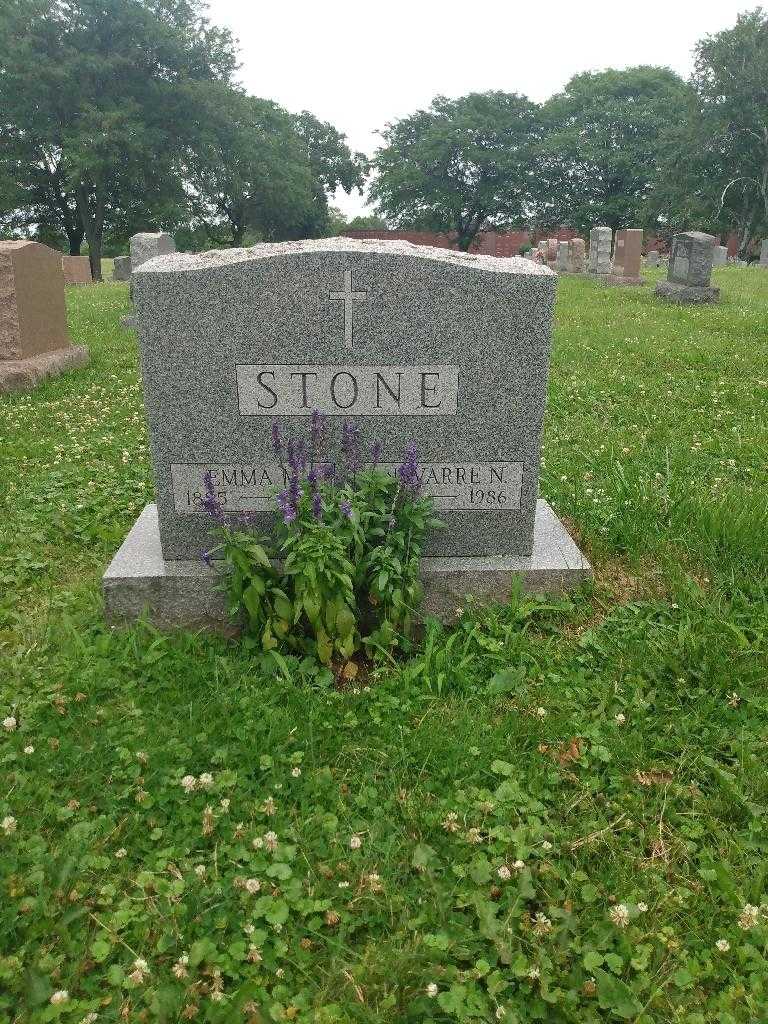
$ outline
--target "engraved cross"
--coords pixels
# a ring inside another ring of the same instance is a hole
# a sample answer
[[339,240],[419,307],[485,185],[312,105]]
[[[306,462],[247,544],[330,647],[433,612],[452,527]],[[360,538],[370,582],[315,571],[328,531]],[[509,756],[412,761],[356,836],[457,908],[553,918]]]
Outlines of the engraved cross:
[[352,291],[352,270],[347,270],[344,274],[344,291],[329,292],[328,298],[331,300],[344,301],[345,347],[349,349],[353,349],[353,308],[352,304],[355,300],[360,301],[366,299],[368,291]]

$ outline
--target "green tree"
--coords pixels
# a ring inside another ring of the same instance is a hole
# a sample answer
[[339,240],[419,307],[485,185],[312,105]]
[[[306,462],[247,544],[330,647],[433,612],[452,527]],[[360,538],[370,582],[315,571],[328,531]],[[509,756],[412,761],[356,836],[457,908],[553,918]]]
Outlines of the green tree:
[[376,153],[373,163],[378,174],[369,190],[379,212],[396,227],[422,225],[429,229],[455,232],[459,249],[467,250],[482,227],[520,221],[528,215],[536,170],[535,153],[543,131],[538,107],[523,96],[497,91],[470,94],[456,100],[437,96],[430,107],[387,126],[383,133],[384,145]]
[[369,169],[368,162],[364,154],[350,150],[343,135],[331,123],[321,121],[306,110],[295,117],[295,128],[302,145],[312,173],[313,183],[313,202],[309,217],[305,220],[302,237],[315,237],[333,234],[337,225],[329,206],[329,199],[340,187],[349,195],[355,187],[361,192]]
[[746,252],[759,231],[768,229],[768,17],[761,7],[739,16],[734,27],[706,37],[697,44],[695,66],[692,82],[699,100],[701,117],[710,148],[718,153],[718,211],[731,211],[733,221],[740,233],[741,251]]
[[579,74],[570,80],[562,93],[555,95],[544,106],[548,134],[540,155],[537,211],[540,222],[569,224],[582,232],[599,223],[615,228],[630,226],[651,226],[655,217],[653,194],[667,150],[665,132],[688,115],[693,92],[672,70],[656,67],[637,67],[628,69]]
[[345,226],[352,230],[386,230],[388,226],[387,222],[381,217],[374,215],[357,215]]
[[199,82],[228,82],[236,65],[230,33],[211,27],[203,16],[200,0],[8,0],[0,8],[0,159],[18,185],[15,201],[22,211],[60,225],[73,249],[79,249],[78,232],[87,239],[94,278],[100,279],[102,242],[105,228],[139,193],[152,198],[147,205],[163,209],[170,195],[177,194],[176,159],[182,145],[190,143],[200,127],[193,106]]

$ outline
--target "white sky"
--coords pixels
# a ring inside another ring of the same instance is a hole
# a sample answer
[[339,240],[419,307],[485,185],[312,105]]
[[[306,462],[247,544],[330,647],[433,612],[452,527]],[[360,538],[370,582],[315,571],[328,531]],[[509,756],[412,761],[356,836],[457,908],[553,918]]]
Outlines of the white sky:
[[[216,24],[230,28],[241,46],[241,81],[250,93],[274,100],[293,112],[307,109],[345,134],[351,147],[371,155],[380,141],[377,133],[386,123],[428,106],[435,94],[457,97],[472,91],[495,89],[522,93],[539,103],[558,91],[576,72],[650,64],[668,66],[686,78],[692,68],[692,49],[701,36],[734,25],[738,12],[758,6],[759,0],[506,0],[335,0],[331,4],[312,0],[209,0],[209,18]],[[334,201],[348,216],[365,211],[364,198],[340,192]]]

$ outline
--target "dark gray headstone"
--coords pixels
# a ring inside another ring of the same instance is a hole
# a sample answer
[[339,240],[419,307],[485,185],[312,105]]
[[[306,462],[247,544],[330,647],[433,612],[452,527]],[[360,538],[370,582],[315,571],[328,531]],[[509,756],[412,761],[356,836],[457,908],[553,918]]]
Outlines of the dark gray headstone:
[[655,290],[657,295],[669,301],[685,304],[707,303],[719,301],[719,289],[711,287],[710,283],[714,250],[717,240],[714,236],[700,232],[685,232],[674,236],[666,281],[658,283]]

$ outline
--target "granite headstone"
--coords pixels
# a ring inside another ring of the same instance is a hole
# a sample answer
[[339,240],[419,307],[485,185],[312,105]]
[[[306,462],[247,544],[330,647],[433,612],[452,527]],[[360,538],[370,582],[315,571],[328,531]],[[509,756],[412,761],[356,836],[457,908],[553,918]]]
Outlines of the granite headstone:
[[759,266],[761,267],[768,268],[768,239],[764,239],[761,244],[760,254],[759,259]]
[[657,250],[649,250],[646,256],[646,267],[653,268],[658,267],[659,263],[659,254]]
[[163,232],[140,232],[130,238],[130,258],[132,271],[136,270],[141,264],[156,256],[170,254],[176,251],[175,241],[170,234]]
[[34,241],[15,241],[0,241],[0,393],[18,390],[28,390],[41,380],[84,365],[89,361],[87,348],[72,345],[68,334],[61,253]]
[[683,304],[696,304],[717,302],[719,298],[719,288],[711,287],[710,282],[713,259],[713,253],[717,240],[714,236],[700,232],[685,232],[674,235],[668,270],[667,280],[657,284],[655,293],[666,300]]
[[546,267],[518,257],[498,258],[396,242],[338,238],[161,257],[133,270],[133,284],[157,501],[143,514],[104,578],[108,612],[113,619],[128,618],[148,602],[156,621],[183,624],[200,601],[174,609],[169,594],[212,583],[197,559],[211,541],[211,521],[201,506],[205,473],[210,470],[220,503],[231,514],[251,512],[263,530],[273,522],[274,491],[285,482],[270,445],[273,420],[285,434],[306,428],[313,408],[328,415],[337,432],[345,418],[355,420],[367,441],[383,444],[382,463],[394,469],[409,441],[417,441],[426,489],[446,527],[429,535],[424,566],[427,609],[441,615],[465,593],[504,598],[516,574],[531,588],[561,588],[574,583],[590,569],[538,492],[542,421],[545,409],[555,277]]
[[728,250],[727,246],[718,245],[716,244],[713,250],[713,258],[712,263],[713,267],[719,267],[726,266],[728,261]]
[[113,265],[113,280],[120,281],[129,281],[131,276],[131,261],[130,256],[120,256],[114,258]]
[[91,271],[89,258],[85,256],[72,256],[66,255],[62,257],[62,268],[65,285],[83,285],[92,284],[93,280]]
[[642,229],[622,229],[616,232],[611,273],[606,276],[605,283],[611,285],[644,285],[645,281],[640,274],[641,269],[643,233]]
[[556,257],[555,268],[558,272],[563,273],[567,272],[569,269],[569,243],[566,241],[559,241],[557,245],[557,253]]
[[610,227],[604,226],[599,226],[591,229],[590,234],[589,261],[588,266],[590,274],[601,275],[608,275],[611,270],[612,231]]
[[572,239],[568,243],[568,266],[569,272],[579,274],[583,273],[585,268],[585,240],[577,237]]

